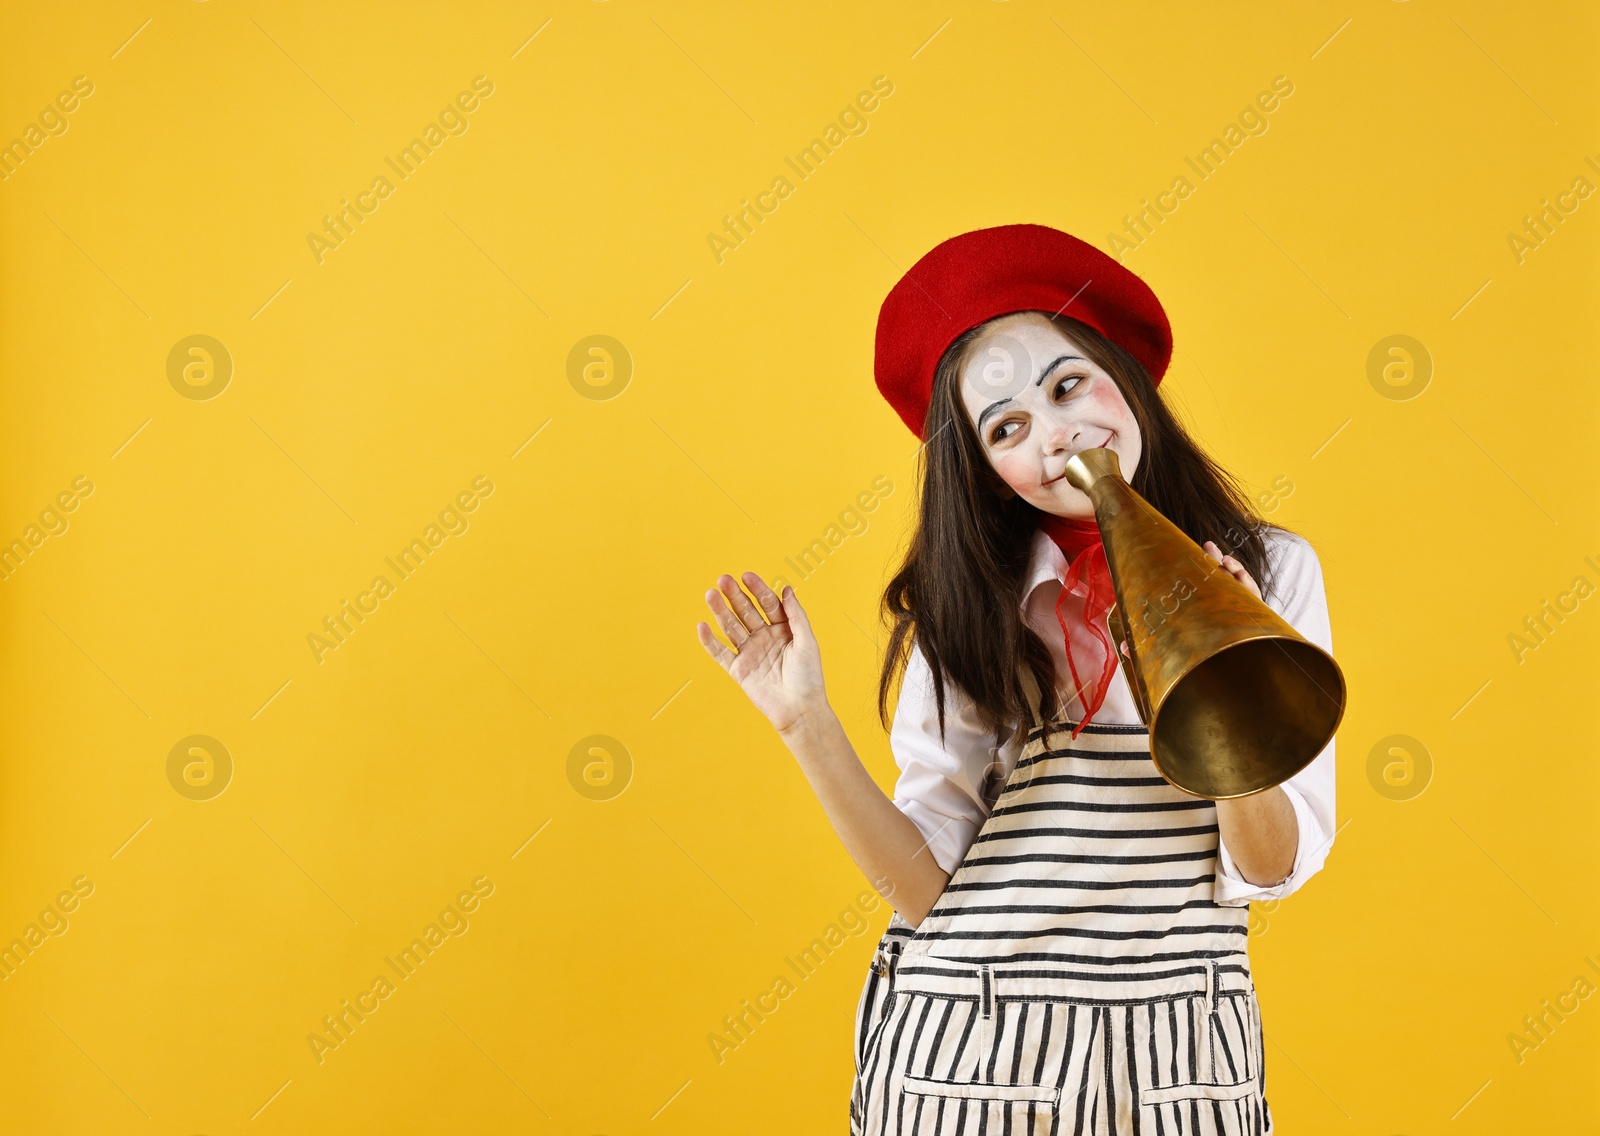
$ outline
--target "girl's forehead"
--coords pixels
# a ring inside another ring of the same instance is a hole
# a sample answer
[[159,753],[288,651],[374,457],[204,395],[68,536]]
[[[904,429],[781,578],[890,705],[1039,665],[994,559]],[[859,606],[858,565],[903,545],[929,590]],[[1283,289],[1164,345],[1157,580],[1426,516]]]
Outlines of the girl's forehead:
[[1014,348],[1019,345],[1031,354],[1064,348],[1079,356],[1083,354],[1071,337],[1045,314],[1040,312],[1021,312],[998,317],[983,325],[969,346],[966,362],[969,369],[978,358],[990,353],[996,345]]
[[1041,312],[1023,312],[997,317],[984,325],[968,346],[962,366],[963,396],[982,400],[1016,396],[1052,362],[1064,355],[1087,359],[1086,355],[1060,327]]

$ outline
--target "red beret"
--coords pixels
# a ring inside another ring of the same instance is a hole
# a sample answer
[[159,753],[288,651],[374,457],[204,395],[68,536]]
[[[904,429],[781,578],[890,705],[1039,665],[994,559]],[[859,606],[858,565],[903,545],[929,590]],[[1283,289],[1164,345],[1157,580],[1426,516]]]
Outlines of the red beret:
[[891,290],[880,309],[875,341],[875,378],[880,391],[915,435],[922,438],[937,363],[950,343],[962,333],[997,316],[1032,309],[1069,316],[1093,327],[1135,357],[1158,385],[1171,359],[1171,327],[1160,303],[1148,285],[1106,253],[1062,231],[1035,224],[1015,224],[973,231],[948,239],[924,255]]

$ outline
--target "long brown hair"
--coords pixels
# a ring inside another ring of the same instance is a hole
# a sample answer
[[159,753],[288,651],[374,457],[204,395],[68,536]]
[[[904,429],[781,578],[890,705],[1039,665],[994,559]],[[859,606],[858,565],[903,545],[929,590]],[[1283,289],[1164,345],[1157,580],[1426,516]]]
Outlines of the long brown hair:
[[[966,692],[1000,745],[1009,729],[1021,730],[1029,718],[1018,665],[1030,667],[1041,694],[1046,722],[1058,714],[1054,662],[1047,646],[1025,625],[1019,609],[1039,510],[1019,496],[1006,496],[1004,483],[983,450],[959,393],[967,351],[986,324],[968,330],[948,345],[936,369],[917,472],[921,486],[919,520],[903,562],[882,596],[882,610],[893,626],[881,671],[878,704],[881,723],[890,726],[889,696],[915,641],[930,666],[942,739],[944,729],[946,676]],[[1196,543],[1212,540],[1242,563],[1266,595],[1271,568],[1261,533],[1266,526],[1235,479],[1205,453],[1170,410],[1143,366],[1128,352],[1080,320],[1041,312],[1116,382],[1139,427],[1143,450],[1130,485]]]

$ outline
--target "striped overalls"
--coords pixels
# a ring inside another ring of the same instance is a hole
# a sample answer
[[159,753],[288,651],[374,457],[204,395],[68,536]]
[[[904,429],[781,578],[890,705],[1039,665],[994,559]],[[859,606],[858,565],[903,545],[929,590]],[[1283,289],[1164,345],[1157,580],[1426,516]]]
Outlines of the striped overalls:
[[1217,905],[1213,899],[1218,843],[1215,803],[1177,790],[1160,777],[1150,757],[1145,726],[1089,724],[1074,741],[1060,724],[1047,736],[1035,712],[1024,747],[988,818],[939,900],[915,932],[896,912],[876,952],[857,1009],[851,1136],[906,1136],[1064,1134],[1187,1136],[1216,1133],[1270,1136],[1259,1013],[1247,952],[1248,907]]

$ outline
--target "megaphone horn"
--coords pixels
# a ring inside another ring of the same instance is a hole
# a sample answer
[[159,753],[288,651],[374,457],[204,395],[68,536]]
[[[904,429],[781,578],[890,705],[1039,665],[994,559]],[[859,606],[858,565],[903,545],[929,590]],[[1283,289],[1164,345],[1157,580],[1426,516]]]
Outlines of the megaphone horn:
[[1101,447],[1081,451],[1066,462],[1065,478],[1092,500],[1117,600],[1107,621],[1140,716],[1150,734],[1152,760],[1163,777],[1179,789],[1199,797],[1221,799],[1246,796],[1281,783],[1308,765],[1330,742],[1345,710],[1346,684],[1339,666],[1327,652],[1308,641],[1127,484],[1113,449]]

